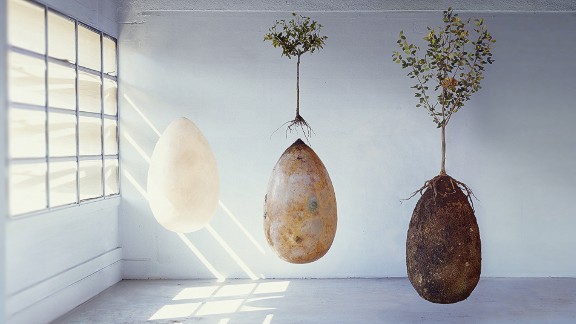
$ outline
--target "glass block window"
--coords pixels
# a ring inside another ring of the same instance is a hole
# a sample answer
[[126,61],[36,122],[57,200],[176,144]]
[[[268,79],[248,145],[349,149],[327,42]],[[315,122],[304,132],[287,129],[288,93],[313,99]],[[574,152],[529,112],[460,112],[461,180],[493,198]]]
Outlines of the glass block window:
[[39,3],[25,0],[8,0],[8,113],[9,207],[11,216],[31,213],[91,201],[96,201],[119,195],[119,171],[117,88],[117,39]]

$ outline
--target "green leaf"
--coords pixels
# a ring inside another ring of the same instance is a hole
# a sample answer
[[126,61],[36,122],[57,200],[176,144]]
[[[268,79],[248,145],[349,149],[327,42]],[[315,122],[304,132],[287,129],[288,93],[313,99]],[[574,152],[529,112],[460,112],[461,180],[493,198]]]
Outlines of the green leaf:
[[307,17],[302,16],[292,13],[293,19],[288,22],[284,20],[277,20],[274,26],[269,29],[269,33],[264,36],[264,41],[268,40],[272,42],[273,47],[282,47],[282,55],[290,58],[293,56],[299,56],[307,52],[313,53],[324,46],[327,36],[320,36],[321,25]]

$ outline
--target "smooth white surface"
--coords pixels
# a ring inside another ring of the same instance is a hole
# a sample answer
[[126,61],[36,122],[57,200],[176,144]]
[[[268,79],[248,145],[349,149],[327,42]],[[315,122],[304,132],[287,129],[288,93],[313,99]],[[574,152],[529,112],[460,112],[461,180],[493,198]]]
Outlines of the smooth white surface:
[[[410,81],[391,58],[400,29],[412,40],[423,38],[427,25],[439,25],[441,12],[309,13],[311,17],[321,22],[328,37],[324,50],[301,58],[301,113],[316,131],[311,144],[329,170],[338,200],[339,224],[332,249],[319,261],[306,265],[290,265],[276,258],[266,244],[262,228],[263,202],[268,177],[279,155],[297,138],[291,134],[286,140],[282,130],[270,136],[275,129],[295,116],[295,62],[280,56],[280,50],[263,41],[263,35],[276,19],[289,18],[289,13],[165,12],[148,16],[145,24],[122,25],[120,40],[121,91],[123,158],[123,203],[121,207],[121,233],[125,261],[124,278],[215,278],[213,269],[226,278],[250,277],[250,272],[267,277],[366,277],[405,276],[405,240],[409,219],[416,201],[399,202],[440,171],[440,134],[424,110],[416,108]],[[576,259],[571,257],[576,246],[576,207],[572,203],[576,178],[576,131],[574,124],[573,86],[576,19],[575,14],[473,13],[483,18],[497,41],[494,51],[495,65],[487,67],[483,88],[453,119],[447,131],[447,170],[453,177],[468,184],[481,201],[475,203],[483,245],[483,276],[576,276]],[[221,180],[221,206],[211,224],[213,231],[203,230],[186,236],[197,252],[176,235],[158,227],[143,197],[148,162],[159,133],[178,115],[193,120],[209,140],[218,163]],[[228,244],[219,244],[214,232]]]
[[178,233],[186,233],[196,231],[208,224],[214,215],[217,206],[220,187],[216,163],[209,144],[196,125],[185,117],[180,117],[173,120],[164,131],[156,144],[152,155],[147,178],[147,195],[151,210],[159,224],[171,231]]
[[55,324],[88,323],[210,323],[423,323],[574,323],[576,319],[576,278],[483,278],[470,298],[457,304],[443,305],[429,303],[418,296],[406,278],[385,278],[381,279],[275,280],[231,280],[221,283],[205,280],[194,281],[174,280],[125,280],[107,290],[95,298],[55,321]]

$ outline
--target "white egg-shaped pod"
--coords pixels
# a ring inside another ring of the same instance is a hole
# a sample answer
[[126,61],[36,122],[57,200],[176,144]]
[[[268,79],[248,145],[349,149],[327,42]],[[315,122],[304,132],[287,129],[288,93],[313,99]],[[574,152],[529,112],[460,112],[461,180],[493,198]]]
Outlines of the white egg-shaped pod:
[[154,216],[160,225],[171,231],[182,233],[192,232],[203,228],[212,218],[216,210],[219,197],[219,177],[214,156],[206,139],[193,122],[184,117],[180,117],[171,122],[159,139],[155,147],[152,155],[148,173],[147,185],[148,201]]

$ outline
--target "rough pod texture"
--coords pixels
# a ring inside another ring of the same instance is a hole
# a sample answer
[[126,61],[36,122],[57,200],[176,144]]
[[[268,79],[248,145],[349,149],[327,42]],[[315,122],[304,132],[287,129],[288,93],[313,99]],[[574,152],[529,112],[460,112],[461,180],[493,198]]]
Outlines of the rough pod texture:
[[406,247],[406,257],[408,276],[410,281],[420,296],[431,302],[445,304],[458,302],[467,298],[478,283],[481,271],[481,244],[478,225],[474,213],[466,196],[450,176],[440,176],[434,183],[435,190],[428,187],[417,203],[411,219],[408,231]]
[[282,154],[273,171],[268,186],[264,207],[264,227],[267,240],[269,244],[283,260],[293,263],[307,263],[315,261],[327,253],[334,239],[337,226],[337,210],[335,194],[328,172],[316,153],[299,139]]
[[195,124],[184,117],[176,119],[167,127],[155,146],[151,159],[148,173],[147,184],[148,200],[153,213],[156,219],[162,226],[171,231],[183,233],[195,231],[202,228],[210,221],[214,214],[217,206],[219,194],[219,178],[214,157],[207,141]]

